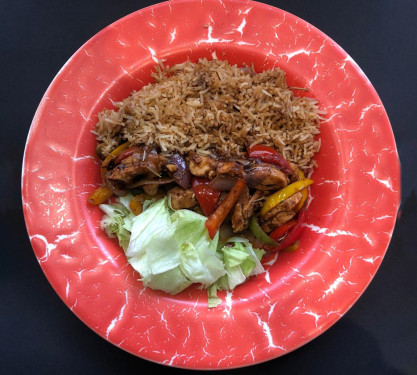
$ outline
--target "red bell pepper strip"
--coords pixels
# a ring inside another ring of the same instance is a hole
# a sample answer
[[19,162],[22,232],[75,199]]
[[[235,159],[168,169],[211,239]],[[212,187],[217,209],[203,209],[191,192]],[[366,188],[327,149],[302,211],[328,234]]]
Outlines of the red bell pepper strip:
[[269,238],[270,236],[273,240],[278,241],[295,225],[297,221],[294,219],[285,223],[278,227],[272,232],[270,233]]
[[116,159],[114,164],[117,165],[119,165],[123,160],[132,155],[139,150],[137,146],[132,146],[126,149],[118,155]]
[[226,197],[220,204],[216,209],[208,218],[205,225],[208,230],[209,235],[212,240],[214,238],[221,225],[235,205],[239,197],[246,185],[244,179],[238,179],[235,184]]
[[284,173],[288,174],[291,172],[291,168],[289,162],[277,151],[271,147],[263,145],[256,145],[248,149],[248,154],[250,158],[258,159],[266,163],[272,164],[278,166]]
[[274,247],[265,247],[265,251],[266,250],[270,252],[275,252],[283,250],[289,247],[294,244],[297,240],[299,240],[303,231],[305,227],[304,225],[305,219],[306,213],[305,215],[305,210],[300,211],[300,212],[296,223],[287,234],[283,239],[278,246]]
[[220,194],[220,192],[213,189],[209,186],[210,180],[203,178],[193,178],[192,183],[192,188],[197,200],[199,204],[206,216],[208,216],[212,214],[217,204]]
[[192,186],[193,188],[198,185],[202,184],[206,185],[209,184],[211,180],[207,178],[201,177],[192,177],[192,182],[191,180]]

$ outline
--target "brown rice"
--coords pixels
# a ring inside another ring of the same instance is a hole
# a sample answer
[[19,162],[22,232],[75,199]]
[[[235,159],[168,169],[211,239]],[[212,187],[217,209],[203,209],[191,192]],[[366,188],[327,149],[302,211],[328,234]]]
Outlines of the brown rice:
[[161,61],[153,75],[155,83],[146,85],[119,103],[115,103],[117,110],[106,109],[99,113],[95,131],[102,153],[106,155],[119,144],[125,140],[133,144],[156,144],[165,155],[174,152],[186,153],[191,150],[206,154],[214,149],[218,154],[226,156],[240,156],[250,145],[261,144],[274,146],[289,160],[297,164],[304,170],[310,169],[315,166],[314,155],[319,149],[321,141],[314,139],[319,132],[320,114],[316,100],[304,97],[297,97],[287,85],[284,72],[280,69],[269,70],[257,74],[250,68],[246,67],[242,69],[223,60],[212,60],[202,59],[197,63],[186,62],[166,68]]

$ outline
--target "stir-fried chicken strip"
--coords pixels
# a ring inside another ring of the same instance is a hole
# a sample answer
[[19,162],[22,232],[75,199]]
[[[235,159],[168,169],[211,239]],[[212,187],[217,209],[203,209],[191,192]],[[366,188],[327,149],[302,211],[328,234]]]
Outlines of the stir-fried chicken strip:
[[262,222],[261,226],[266,233],[268,233],[290,220],[296,215],[295,208],[302,198],[302,192],[297,192],[297,193],[288,198],[270,210],[265,215],[261,216]]
[[248,184],[252,184],[255,189],[260,190],[268,191],[269,190],[279,190],[288,185],[289,180],[285,173],[284,173],[277,168],[270,164],[264,163],[260,163],[254,165],[249,169],[247,174]]
[[219,161],[217,167],[217,175],[227,175],[233,177],[239,178],[243,178],[245,177],[245,173],[244,169],[242,165],[235,161]]
[[154,195],[157,194],[159,185],[157,184],[148,184],[143,186],[143,191],[148,194],[150,195]]
[[217,161],[212,158],[208,156],[201,155],[194,152],[190,152],[187,159],[188,161],[188,166],[190,170],[191,174],[197,177],[203,177],[212,179],[216,176]]
[[128,184],[131,183],[134,178],[139,175],[148,175],[155,178],[160,172],[162,163],[156,150],[146,146],[136,148],[138,149],[131,155],[122,160],[121,163],[108,172],[107,177],[108,179]]
[[291,162],[289,162],[290,168],[290,173],[289,175],[290,183],[296,182],[296,181],[300,180],[300,171],[299,167],[295,164]]
[[198,203],[197,202],[195,195],[192,189],[184,189],[180,187],[175,187],[168,192],[168,194],[171,198],[171,206],[174,210],[183,209],[190,209],[196,207]]
[[263,197],[264,193],[258,190],[250,197],[249,193],[249,189],[245,189],[242,193],[237,203],[234,208],[231,221],[232,223],[232,227],[234,232],[239,232],[247,229],[249,224],[249,220],[254,213],[261,205],[261,198]]

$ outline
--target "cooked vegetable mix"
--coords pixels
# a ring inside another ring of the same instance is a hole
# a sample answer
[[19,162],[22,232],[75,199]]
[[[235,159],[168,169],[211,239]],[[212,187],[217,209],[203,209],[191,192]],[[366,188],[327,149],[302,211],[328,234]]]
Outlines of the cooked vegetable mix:
[[[108,155],[103,161],[102,167],[104,184],[90,195],[89,202],[100,207],[106,214],[100,226],[111,236],[116,236],[124,249],[130,263],[140,274],[145,286],[176,294],[193,283],[203,284],[208,290],[208,303],[211,308],[222,301],[217,297],[217,290],[231,289],[243,282],[252,274],[256,263],[252,251],[254,245],[258,255],[263,252],[294,251],[298,249],[305,218],[304,204],[308,196],[308,188],[313,182],[270,147],[256,146],[245,157],[225,159],[212,154],[208,156],[195,154],[185,155],[174,154],[168,158],[158,153],[156,148],[142,145],[130,146],[125,142]],[[241,243],[228,240],[220,247],[218,234],[222,225],[230,225]],[[118,198],[116,203],[103,205],[114,193]],[[138,195],[131,194],[139,188],[143,190]],[[255,273],[261,272],[261,266],[257,265]]]

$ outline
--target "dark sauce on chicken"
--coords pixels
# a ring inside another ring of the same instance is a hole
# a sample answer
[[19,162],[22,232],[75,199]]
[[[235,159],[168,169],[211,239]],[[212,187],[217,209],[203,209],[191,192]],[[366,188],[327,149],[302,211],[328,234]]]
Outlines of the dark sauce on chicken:
[[[237,158],[228,158],[219,156],[212,152],[205,155],[194,152],[190,152],[185,155],[177,153],[167,156],[159,151],[156,147],[145,145],[129,146],[125,144],[103,159],[101,171],[108,197],[113,194],[120,196],[126,195],[130,191],[138,192],[132,200],[131,209],[136,215],[141,213],[143,200],[169,196],[171,206],[174,210],[183,209],[190,209],[208,217],[207,226],[211,237],[222,227],[229,235],[234,233],[247,238],[256,246],[269,250],[277,249],[285,236],[298,227],[299,233],[301,225],[296,222],[306,200],[307,187],[312,181],[305,178],[298,166],[284,159],[278,151],[266,146],[253,146],[244,156]],[[100,199],[89,198],[91,203],[98,204]],[[293,233],[294,243],[299,239]]]

